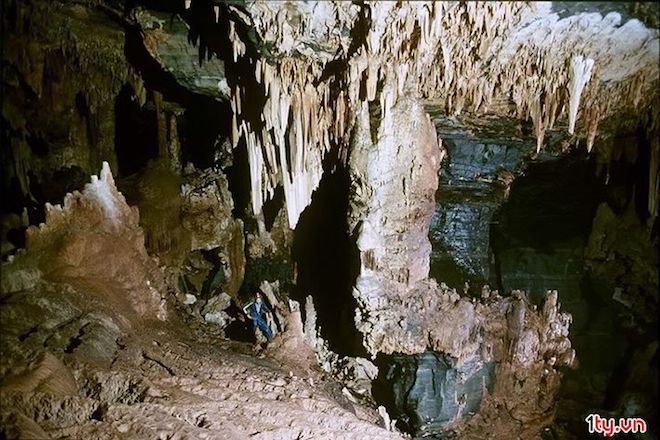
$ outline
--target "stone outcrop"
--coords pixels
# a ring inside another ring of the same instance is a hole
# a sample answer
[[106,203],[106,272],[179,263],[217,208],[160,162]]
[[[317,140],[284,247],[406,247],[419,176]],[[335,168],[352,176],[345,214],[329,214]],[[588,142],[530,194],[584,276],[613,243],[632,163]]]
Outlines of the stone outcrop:
[[[372,131],[366,107],[358,123],[350,163],[353,194],[349,224],[359,231],[357,240],[361,265],[354,291],[357,300],[356,325],[364,336],[364,345],[372,356],[381,353],[419,354],[429,350],[455,358],[452,368],[460,370],[472,362],[475,371],[495,363],[493,384],[493,399],[503,399],[533,417],[552,419],[552,405],[539,409],[524,402],[538,394],[533,384],[542,379],[530,373],[545,367],[556,385],[545,391],[550,402],[557,393],[560,373],[553,366],[574,366],[575,354],[568,339],[569,314],[558,312],[557,292],[548,294],[543,312],[537,312],[524,295],[504,299],[485,290],[483,299],[478,300],[462,297],[455,291],[428,279],[431,247],[427,235],[434,208],[434,194],[438,184],[437,175],[441,154],[432,124],[421,107],[402,98],[391,110],[391,119],[382,120],[378,129]],[[436,431],[452,427],[459,432],[465,427],[459,421],[459,399],[454,395],[455,412],[442,412],[419,403],[418,410],[408,414],[411,429]],[[424,385],[422,381],[417,392],[429,395],[428,399],[443,401],[440,389]],[[525,393],[512,393],[510,388],[518,380],[529,381]],[[478,395],[472,398],[469,412],[475,412],[482,398]],[[399,398],[396,402],[404,408],[409,404]],[[404,374],[397,386],[406,386]],[[528,425],[524,429],[541,429],[542,423],[534,428]]]
[[461,130],[445,133],[438,129],[447,152],[440,171],[440,183],[436,196],[437,203],[430,227],[429,236],[432,245],[431,262],[431,276],[439,280],[458,288],[467,280],[475,287],[491,281],[490,233],[491,220],[496,209],[506,200],[512,180],[522,171],[526,154],[526,147],[496,143],[486,143],[469,132]]
[[205,321],[209,323],[215,324],[221,327],[225,327],[233,321],[233,318],[225,311],[231,306],[231,297],[223,292],[219,295],[214,297],[207,301],[201,311],[201,313]]
[[225,77],[223,61],[214,57],[200,62],[200,51],[190,43],[188,35],[188,26],[180,15],[173,15],[146,9],[136,11],[135,20],[139,25],[143,33],[144,46],[163,69],[172,73],[180,85],[191,91],[216,98],[228,100],[230,95],[230,90]]
[[196,172],[191,175],[187,175],[181,189],[182,205],[181,213],[182,219],[182,226],[191,236],[190,251],[204,250],[213,252],[216,265],[214,272],[209,274],[211,278],[208,289],[212,291],[220,288],[231,296],[235,296],[242,284],[245,272],[245,261],[243,226],[242,221],[234,218],[232,212],[234,205],[232,197],[229,191],[226,177],[222,174],[209,172]]
[[425,352],[414,356],[393,356],[389,361],[383,379],[386,383],[380,386],[389,388],[392,395],[388,397],[398,412],[391,415],[405,423],[409,429],[428,435],[445,430],[447,426],[459,419],[467,417],[479,410],[484,394],[493,391],[495,363],[483,364],[478,357],[468,360],[459,369],[454,366],[451,358],[432,352]]

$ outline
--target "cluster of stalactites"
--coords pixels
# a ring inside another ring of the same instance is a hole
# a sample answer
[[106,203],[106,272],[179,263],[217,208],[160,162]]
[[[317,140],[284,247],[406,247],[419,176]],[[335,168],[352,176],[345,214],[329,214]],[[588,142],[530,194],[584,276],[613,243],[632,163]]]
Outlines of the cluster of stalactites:
[[295,52],[323,63],[327,63],[337,56],[343,56],[347,53],[351,40],[350,31],[354,24],[360,7],[351,2],[339,1],[281,1],[255,1],[247,2],[247,6],[251,14],[254,28],[264,41],[272,42],[279,55],[292,56]]
[[[588,150],[593,146],[599,121],[625,107],[638,108],[644,105],[646,87],[658,77],[657,56],[653,57],[658,31],[646,29],[640,22],[631,21],[620,27],[621,17],[617,14],[580,14],[562,20],[548,11],[548,4],[501,3],[415,2],[370,2],[372,24],[366,39],[367,44],[349,61],[352,65],[351,79],[359,78],[360,71],[366,71],[368,99],[374,99],[377,84],[395,83],[416,85],[418,95],[437,104],[443,103],[448,113],[455,116],[466,110],[484,113],[503,96],[510,100],[509,116],[532,120],[537,140],[537,152],[543,147],[546,130],[552,129],[560,118],[568,117],[567,132],[575,134],[578,115],[583,122],[578,128],[585,137]],[[597,43],[603,40],[611,41],[607,47]],[[626,33],[635,41],[627,43]],[[394,89],[393,103],[398,98]],[[623,58],[629,59],[630,63],[622,63]]]
[[[576,128],[586,135],[587,147],[591,151],[600,120],[616,110],[616,105],[640,105],[646,86],[658,75],[657,66],[645,67],[646,59],[638,55],[634,64],[642,67],[606,84],[601,84],[600,73],[603,68],[608,79],[619,72],[605,64],[618,59],[616,51],[598,52],[599,48],[588,42],[591,35],[621,39],[615,17],[592,17],[561,20],[546,11],[547,5],[512,2],[489,3],[427,2],[367,2],[372,20],[363,44],[345,60],[345,69],[338,74],[347,87],[331,100],[328,82],[319,80],[328,59],[322,50],[310,50],[310,41],[335,42],[335,57],[347,57],[348,42],[345,29],[355,25],[355,5],[336,3],[289,4],[285,2],[255,2],[252,7],[260,13],[253,17],[255,27],[265,41],[275,42],[276,55],[270,63],[263,60],[257,62],[256,77],[265,86],[268,100],[262,112],[263,128],[257,129],[241,118],[241,90],[236,88],[232,99],[234,144],[242,135],[248,144],[253,186],[252,207],[258,215],[265,199],[270,197],[278,183],[284,186],[290,226],[294,227],[300,213],[309,202],[322,173],[321,162],[331,140],[341,139],[349,132],[353,117],[366,101],[380,100],[381,120],[386,120],[389,111],[404,92],[445,106],[447,113],[455,116],[466,110],[484,113],[506,96],[508,115],[532,120],[537,140],[537,152],[542,148],[546,132],[562,117],[568,118],[567,132],[574,134],[579,116],[583,122]],[[230,27],[236,58],[244,53],[244,45]],[[363,83],[365,95],[359,94]]]
[[[265,87],[266,101],[261,112],[260,128],[254,127],[255,123],[243,118],[242,99],[246,92],[238,86],[234,89],[231,104],[233,112],[232,121],[232,145],[237,145],[241,136],[246,142],[250,167],[252,209],[257,216],[261,211],[264,201],[272,197],[276,187],[281,184],[284,191],[289,226],[295,227],[301,213],[310,203],[312,193],[318,186],[323,171],[322,160],[332,143],[344,138],[346,129],[341,105],[330,105],[330,88],[326,81],[315,86],[314,81],[321,75],[321,66],[313,61],[287,58],[274,65],[262,60],[256,60],[256,80]],[[344,101],[341,95],[338,102]]]
[[[367,67],[368,76],[367,88],[370,99],[375,93],[375,85],[384,78],[391,77],[393,82],[400,84],[411,82],[417,85],[419,95],[427,99],[443,101],[449,114],[456,115],[467,109],[474,111],[487,111],[494,98],[500,95],[510,95],[518,118],[532,118],[537,134],[537,151],[541,148],[546,130],[554,125],[568,99],[570,106],[570,133],[574,130],[575,121],[582,91],[591,77],[594,61],[577,55],[572,58],[570,70],[566,68],[566,60],[544,56],[544,51],[532,46],[525,48],[531,53],[517,56],[505,63],[493,61],[500,43],[531,9],[526,5],[515,3],[466,4],[413,2],[400,5],[386,2],[372,5],[372,18],[374,22],[367,38],[368,50],[357,55],[354,65]],[[393,102],[397,99],[395,88]],[[368,57],[366,63],[361,57]]]
[[[355,113],[367,101],[380,100],[381,121],[391,120],[391,109],[404,92],[422,93],[424,88],[418,86],[420,80],[424,80],[442,40],[445,62],[446,88],[451,87],[453,77],[451,64],[453,45],[461,44],[459,29],[462,25],[458,18],[464,12],[455,6],[428,2],[397,4],[393,2],[380,2],[369,5],[372,11],[372,26],[363,45],[347,62],[343,81],[348,86],[331,101],[328,82],[318,82],[326,60],[318,57],[283,57],[271,64],[263,59],[256,62],[256,80],[264,85],[267,99],[262,112],[262,128],[258,129],[242,117],[241,100],[245,93],[239,88],[234,89],[231,103],[233,112],[232,133],[234,146],[242,136],[247,144],[250,167],[252,208],[256,215],[260,213],[265,200],[272,196],[276,186],[281,184],[284,188],[289,225],[294,227],[302,210],[310,203],[312,193],[320,181],[323,156],[329,150],[330,142],[344,143]],[[254,18],[256,28],[266,40],[275,42],[280,54],[288,55],[305,44],[297,44],[303,37],[302,28],[322,28],[323,20],[312,20],[309,15],[292,12],[285,4],[255,3],[261,14]],[[494,37],[512,23],[504,19],[520,6],[482,7],[468,5],[468,14],[472,25]],[[347,26],[356,16],[354,6],[338,3],[331,8],[336,29]],[[344,55],[349,43],[341,32],[333,32],[328,26],[326,38],[334,35]],[[231,28],[230,34],[235,54],[244,52],[242,42]],[[413,44],[415,29],[422,29],[418,44]],[[295,30],[290,24],[291,17],[302,21]],[[366,85],[366,97],[360,96],[360,85],[363,81]],[[457,38],[446,38],[448,32]]]

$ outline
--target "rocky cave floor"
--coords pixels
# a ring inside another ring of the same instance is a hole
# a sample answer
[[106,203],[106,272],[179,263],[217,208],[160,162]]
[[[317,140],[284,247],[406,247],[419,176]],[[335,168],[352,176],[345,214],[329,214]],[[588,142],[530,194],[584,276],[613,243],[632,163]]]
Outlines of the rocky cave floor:
[[[342,385],[315,365],[309,364],[300,352],[288,352],[285,347],[268,348],[260,353],[255,352],[253,344],[231,341],[224,338],[222,332],[191,318],[183,328],[148,326],[115,344],[91,334],[74,343],[68,340],[60,361],[55,355],[45,352],[35,358],[26,371],[4,380],[2,392],[2,438],[116,439],[121,438],[208,439],[397,438],[401,436],[379,427],[384,422],[373,408],[350,402],[342,392]],[[89,355],[90,350],[99,353],[115,352],[108,365]],[[63,338],[62,329],[68,329],[65,321],[45,339]],[[26,337],[46,336],[44,331]]]

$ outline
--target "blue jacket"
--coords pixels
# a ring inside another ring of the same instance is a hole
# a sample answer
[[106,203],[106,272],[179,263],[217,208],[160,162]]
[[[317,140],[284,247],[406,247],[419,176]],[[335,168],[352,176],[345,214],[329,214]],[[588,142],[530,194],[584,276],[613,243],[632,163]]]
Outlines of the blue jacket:
[[270,313],[270,310],[262,299],[260,310],[257,310],[257,304],[253,302],[244,307],[243,309],[246,313],[251,319],[255,320],[259,318],[264,319],[262,320],[267,321],[267,313]]

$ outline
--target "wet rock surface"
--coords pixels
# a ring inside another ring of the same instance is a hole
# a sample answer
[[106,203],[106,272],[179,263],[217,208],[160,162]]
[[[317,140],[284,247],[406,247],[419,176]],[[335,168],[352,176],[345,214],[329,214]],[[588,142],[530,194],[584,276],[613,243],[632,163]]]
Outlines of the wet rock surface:
[[443,187],[436,195],[438,201],[430,224],[429,236],[432,246],[430,276],[460,288],[467,280],[475,284],[487,282],[490,278],[491,257],[490,238],[491,219],[500,202],[499,189],[495,188],[476,189],[464,188],[459,189]]
[[[431,255],[431,276],[461,290],[465,282],[478,286],[488,283],[495,285],[502,282],[495,271],[491,244],[491,230],[497,220],[492,217],[507,199],[515,178],[523,174],[530,164],[551,160],[562,153],[547,151],[533,159],[530,157],[529,144],[510,142],[500,144],[488,143],[462,126],[448,130],[448,120],[440,118],[436,120],[436,127],[447,153],[440,170],[440,183],[436,196],[436,206],[429,232],[429,238],[433,247]],[[504,291],[521,288],[530,291],[523,285],[507,284],[502,284]],[[541,291],[541,296],[550,285],[546,285]],[[488,136],[480,132],[478,136]],[[507,142],[503,138],[498,142]]]
[[484,364],[477,358],[468,359],[459,366],[450,358],[434,352],[425,352],[417,355],[407,356],[393,355],[387,358],[380,367],[385,370],[378,384],[385,388],[384,393],[391,393],[390,397],[394,410],[390,415],[423,437],[432,434],[438,434],[444,431],[460,418],[468,418],[479,410],[484,393],[493,391],[495,365],[492,363]]

